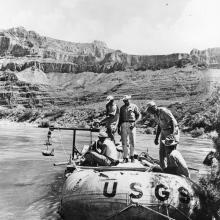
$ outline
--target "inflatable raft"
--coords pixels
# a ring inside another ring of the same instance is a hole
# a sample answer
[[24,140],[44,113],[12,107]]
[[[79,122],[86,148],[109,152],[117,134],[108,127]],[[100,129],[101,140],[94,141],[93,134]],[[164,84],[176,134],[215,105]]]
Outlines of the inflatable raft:
[[63,190],[61,202],[61,214],[64,219],[78,219],[82,220],[87,219],[91,220],[112,219],[150,219],[154,220],[165,219],[175,219],[179,220],[196,219],[201,215],[202,209],[201,199],[197,191],[198,189],[190,180],[182,177],[163,173],[159,173],[149,172],[145,167],[137,166],[137,161],[136,164],[127,164],[123,167],[90,169],[79,168],[69,175],[65,183]]
[[[142,160],[135,160],[135,163],[120,163],[116,166],[112,167],[87,167],[77,166],[74,160],[74,154],[80,151],[76,150],[75,143],[76,128],[69,129],[65,128],[62,130],[74,130],[73,141],[72,162],[67,165],[66,174],[66,178],[62,193],[60,208],[59,212],[63,219],[68,220],[102,220],[113,219],[140,220],[144,219],[151,220],[160,220],[169,219],[182,220],[211,219],[206,212],[204,200],[204,193],[197,185],[188,178],[164,173],[153,172],[149,165],[153,161],[149,161],[146,166]],[[67,164],[68,163],[61,163],[57,165]]]

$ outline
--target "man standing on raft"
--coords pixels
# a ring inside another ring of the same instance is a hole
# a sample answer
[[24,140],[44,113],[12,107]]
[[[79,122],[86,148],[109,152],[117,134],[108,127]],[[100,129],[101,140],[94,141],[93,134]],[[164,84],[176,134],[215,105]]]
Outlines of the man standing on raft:
[[[157,145],[159,144],[159,155],[161,168],[164,169],[167,165],[165,159],[167,159],[166,147],[163,143],[162,140],[165,140],[167,136],[172,135],[170,134],[174,135],[175,139],[175,140],[178,144],[179,140],[179,131],[178,124],[171,111],[164,107],[157,107],[156,103],[153,101],[151,101],[147,103],[147,112],[154,115],[158,126],[157,127],[156,135],[154,143]],[[159,135],[160,137],[160,143],[159,140]]]

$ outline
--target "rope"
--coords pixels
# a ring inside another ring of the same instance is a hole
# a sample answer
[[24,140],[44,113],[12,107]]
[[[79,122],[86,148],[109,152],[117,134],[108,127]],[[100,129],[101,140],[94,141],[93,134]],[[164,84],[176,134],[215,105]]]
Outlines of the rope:
[[170,220],[176,220],[174,219],[159,212],[146,206],[141,205],[137,205],[140,206],[148,210],[153,212],[154,213],[163,217]]
[[125,211],[131,207],[136,206],[133,204],[131,204],[129,205],[123,209],[118,212],[107,218],[105,219],[107,220],[111,219],[117,216]]
[[180,214],[188,220],[192,220],[188,217],[181,211],[174,206],[170,204],[167,206],[170,206],[180,213]]
[[167,204],[166,207],[166,213],[168,217],[170,217],[169,214],[169,210]]
[[109,220],[119,215],[124,212],[128,209],[132,207],[138,207],[136,206],[142,207],[152,212],[165,218],[169,220],[176,220],[169,216],[168,210],[169,205],[170,206],[180,213],[183,217],[185,217],[186,220],[191,220],[191,218],[187,217],[184,213],[174,206],[170,204],[163,204],[166,206],[167,210],[167,215],[165,215],[153,209],[146,206],[145,206],[138,204],[131,204],[129,205],[123,209],[118,212],[107,218],[105,219],[108,220]]
[[123,209],[118,212],[107,218],[105,219],[108,220],[109,220],[119,215],[124,212],[128,209],[132,207],[138,207],[138,206],[146,209],[152,212],[165,218],[169,220],[176,220],[159,212],[146,206],[141,205],[137,204],[131,204],[129,205]]

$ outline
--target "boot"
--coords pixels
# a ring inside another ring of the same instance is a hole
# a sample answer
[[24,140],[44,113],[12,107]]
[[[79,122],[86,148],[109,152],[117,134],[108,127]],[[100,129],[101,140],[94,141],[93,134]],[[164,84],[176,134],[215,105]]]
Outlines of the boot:
[[130,159],[131,159],[131,163],[134,163],[135,162],[134,157],[135,156],[131,156]]
[[123,163],[128,163],[128,158],[124,158],[123,161]]

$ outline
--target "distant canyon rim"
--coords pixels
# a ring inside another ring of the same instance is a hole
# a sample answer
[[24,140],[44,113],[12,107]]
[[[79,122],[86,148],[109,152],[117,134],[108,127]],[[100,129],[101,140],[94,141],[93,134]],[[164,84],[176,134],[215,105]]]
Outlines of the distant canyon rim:
[[143,116],[140,125],[147,128],[156,126],[153,120],[145,111],[145,106],[148,100],[154,100],[160,105],[168,106],[177,118],[183,131],[192,132],[208,132],[214,130],[219,109],[220,59],[220,48],[211,48],[204,50],[193,49],[190,53],[179,53],[164,55],[132,55],[108,48],[104,42],[96,41],[89,43],[76,43],[64,41],[42,36],[33,31],[27,31],[22,26],[0,31],[0,114],[1,118],[17,121],[23,121],[64,125],[87,126],[95,118],[104,117],[105,99],[107,95],[114,95],[118,104],[122,104],[120,99],[123,94],[131,94],[134,102],[139,105]]

